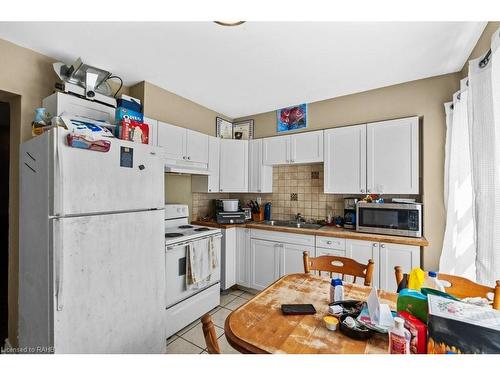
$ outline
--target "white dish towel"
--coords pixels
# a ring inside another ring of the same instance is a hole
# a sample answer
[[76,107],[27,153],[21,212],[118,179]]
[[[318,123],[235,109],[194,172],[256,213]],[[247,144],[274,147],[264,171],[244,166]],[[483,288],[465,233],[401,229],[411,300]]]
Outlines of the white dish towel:
[[204,287],[209,284],[213,271],[216,269],[218,261],[216,257],[216,253],[214,247],[214,241],[212,237],[210,238],[191,242],[187,246],[186,269],[186,287],[188,290],[199,289]]

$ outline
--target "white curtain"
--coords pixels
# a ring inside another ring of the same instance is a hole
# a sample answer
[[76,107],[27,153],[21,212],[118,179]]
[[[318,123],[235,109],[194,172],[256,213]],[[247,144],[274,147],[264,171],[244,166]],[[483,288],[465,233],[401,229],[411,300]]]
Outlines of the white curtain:
[[476,279],[476,246],[475,237],[474,202],[471,172],[471,159],[469,149],[470,140],[468,123],[467,106],[468,91],[465,82],[462,82],[463,89],[455,94],[452,102],[445,104],[447,132],[446,139],[445,172],[445,206],[447,210],[446,220],[446,226],[440,263],[440,272],[458,275],[474,280]]
[[445,202],[447,213],[447,220],[442,255],[440,261],[440,271],[466,277],[483,284],[492,285],[500,278],[500,52],[498,47],[500,43],[500,29],[492,36],[492,44],[489,59],[485,59],[486,54],[469,62],[469,77],[461,83],[461,91],[454,96],[453,105],[446,103],[447,115],[447,135],[445,173]]

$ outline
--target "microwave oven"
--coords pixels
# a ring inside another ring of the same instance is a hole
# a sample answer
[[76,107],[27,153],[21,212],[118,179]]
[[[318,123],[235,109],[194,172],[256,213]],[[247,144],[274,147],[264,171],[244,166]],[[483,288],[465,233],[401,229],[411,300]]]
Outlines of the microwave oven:
[[356,230],[361,232],[392,235],[412,237],[422,237],[422,204],[418,203],[413,203],[409,204],[403,203],[370,203],[358,202],[356,209]]

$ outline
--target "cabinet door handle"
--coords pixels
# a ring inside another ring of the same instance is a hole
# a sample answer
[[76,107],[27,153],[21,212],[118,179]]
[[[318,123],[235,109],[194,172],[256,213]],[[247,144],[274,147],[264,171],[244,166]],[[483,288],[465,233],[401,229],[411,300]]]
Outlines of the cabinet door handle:
[[364,193],[364,189],[360,189],[360,192],[363,193]]
[[370,193],[372,191],[369,189],[367,189],[367,193]]
[[380,245],[381,248],[385,248],[385,245],[383,244]]
[[373,247],[378,247],[378,243],[373,243]]
[[332,244],[332,241],[328,241],[325,243],[329,244]]
[[191,160],[191,157],[189,156],[186,158],[189,160]]

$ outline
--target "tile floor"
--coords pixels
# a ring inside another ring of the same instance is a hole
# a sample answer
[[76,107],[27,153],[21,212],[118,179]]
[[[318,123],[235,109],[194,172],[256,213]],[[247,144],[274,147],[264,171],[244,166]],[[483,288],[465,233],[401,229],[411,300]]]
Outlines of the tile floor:
[[[251,292],[239,290],[230,290],[221,294],[220,305],[210,312],[214,324],[218,339],[220,348],[223,354],[239,354],[227,341],[224,334],[224,323],[227,316],[234,310],[243,304],[255,295]],[[206,349],[205,341],[200,320],[198,319],[175,334],[167,340],[167,354],[207,354]]]

